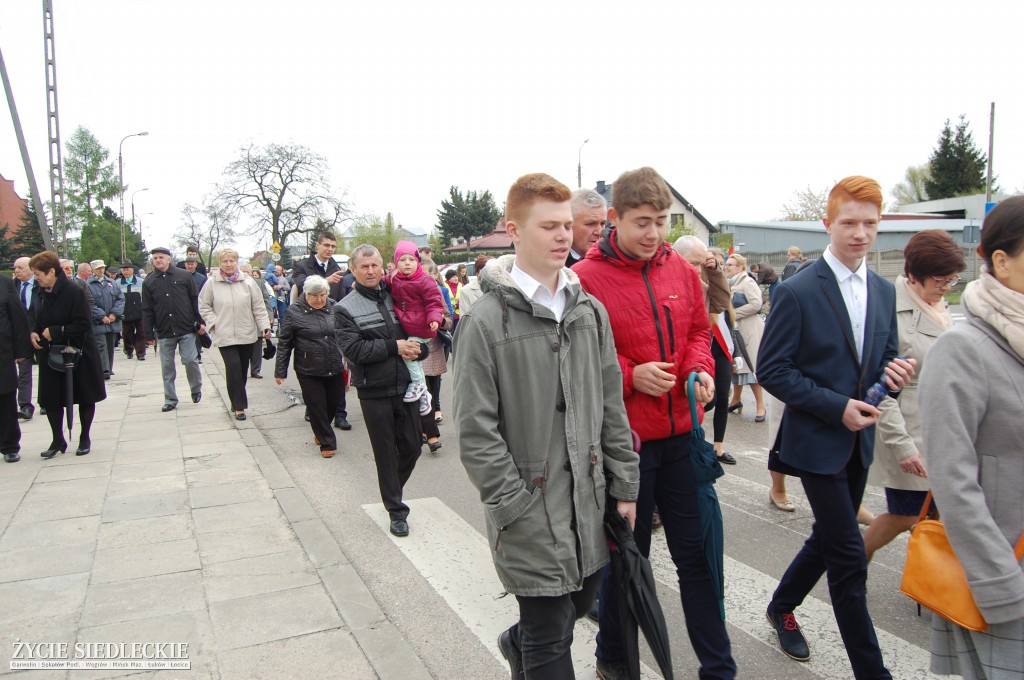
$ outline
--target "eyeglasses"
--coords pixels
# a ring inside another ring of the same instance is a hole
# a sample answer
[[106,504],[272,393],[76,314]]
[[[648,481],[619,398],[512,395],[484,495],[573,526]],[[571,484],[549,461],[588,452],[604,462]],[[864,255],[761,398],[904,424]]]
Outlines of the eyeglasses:
[[951,277],[941,277],[932,275],[931,277],[936,283],[940,288],[947,287],[952,287],[958,284],[962,279],[958,276],[955,275]]

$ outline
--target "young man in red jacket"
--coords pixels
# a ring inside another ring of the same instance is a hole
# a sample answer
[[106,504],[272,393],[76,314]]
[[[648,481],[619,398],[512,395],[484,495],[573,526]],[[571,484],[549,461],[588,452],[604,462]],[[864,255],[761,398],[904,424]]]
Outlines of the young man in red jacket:
[[[700,678],[734,678],[736,670],[727,633],[712,586],[712,578],[702,551],[695,476],[689,455],[692,426],[685,380],[692,371],[699,375],[696,400],[705,404],[715,396],[709,324],[699,275],[665,242],[672,196],[667,184],[653,168],[643,168],[622,174],[614,184],[608,218],[612,226],[574,268],[584,289],[603,303],[608,312],[623,377],[623,395],[630,427],[640,435],[640,489],[634,533],[638,547],[645,555],[649,554],[653,508],[657,504],[665,530],[669,549],[680,576],[680,591],[689,638],[701,665]],[[607,577],[602,587],[597,671],[600,678],[627,678],[625,656],[616,601]]]

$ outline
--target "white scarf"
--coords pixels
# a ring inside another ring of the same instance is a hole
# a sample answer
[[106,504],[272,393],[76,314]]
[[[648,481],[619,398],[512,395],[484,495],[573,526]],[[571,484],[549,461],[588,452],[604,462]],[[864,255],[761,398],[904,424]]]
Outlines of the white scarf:
[[962,298],[965,307],[973,314],[993,327],[1008,343],[1015,353],[1024,359],[1024,295],[1003,285],[985,269],[978,280],[968,284],[964,291]]
[[913,287],[905,276],[901,275],[896,279],[896,285],[902,285],[911,300],[923,313],[934,321],[942,328],[948,329],[951,324],[951,319],[944,299],[940,299],[938,303],[933,305],[922,298]]

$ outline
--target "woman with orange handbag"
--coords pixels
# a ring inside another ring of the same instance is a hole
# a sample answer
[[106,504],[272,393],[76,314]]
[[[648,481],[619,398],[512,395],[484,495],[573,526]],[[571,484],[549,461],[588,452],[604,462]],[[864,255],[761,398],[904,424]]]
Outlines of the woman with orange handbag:
[[1024,529],[1024,416],[1024,224],[1024,195],[1003,200],[985,217],[979,251],[986,264],[979,278],[967,285],[961,300],[968,320],[942,335],[928,354],[928,365],[920,380],[920,402],[931,486],[948,538],[963,568],[973,599],[988,625],[988,632],[969,631],[937,615],[933,617],[932,670],[942,674],[960,673],[966,680],[1024,678],[1024,571],[1013,549]]

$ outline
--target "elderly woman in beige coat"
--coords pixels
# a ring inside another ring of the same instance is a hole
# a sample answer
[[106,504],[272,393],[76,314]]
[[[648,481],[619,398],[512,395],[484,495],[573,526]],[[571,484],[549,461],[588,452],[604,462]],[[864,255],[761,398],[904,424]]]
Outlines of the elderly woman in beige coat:
[[913,235],[904,249],[905,273],[896,279],[896,308],[900,356],[917,360],[917,372],[896,399],[887,396],[878,406],[881,412],[876,429],[875,458],[869,470],[869,484],[884,487],[888,512],[876,517],[865,532],[864,540],[868,561],[874,552],[915,524],[929,488],[924,459],[925,454],[918,399],[918,380],[927,367],[927,353],[937,338],[952,325],[944,296],[958,280],[958,273],[965,268],[965,259],[959,245],[943,230],[926,230]]
[[734,298],[737,293],[742,293],[746,297],[747,303],[738,306],[734,304],[737,331],[740,335],[746,348],[749,361],[740,366],[734,360],[733,371],[733,399],[728,408],[729,412],[742,412],[743,405],[741,399],[743,385],[750,385],[756,401],[755,422],[764,422],[766,418],[766,410],[762,387],[757,383],[756,370],[758,350],[764,330],[764,322],[759,315],[763,304],[762,292],[755,280],[747,272],[747,259],[743,256],[735,252],[726,260],[725,269]]
[[245,420],[247,405],[246,385],[254,343],[270,336],[270,323],[261,289],[256,281],[239,269],[238,252],[232,249],[223,249],[219,255],[219,270],[214,270],[199,295],[199,310],[214,343],[223,357],[228,392],[232,410],[237,420]]

